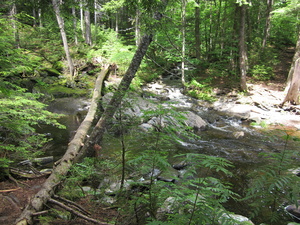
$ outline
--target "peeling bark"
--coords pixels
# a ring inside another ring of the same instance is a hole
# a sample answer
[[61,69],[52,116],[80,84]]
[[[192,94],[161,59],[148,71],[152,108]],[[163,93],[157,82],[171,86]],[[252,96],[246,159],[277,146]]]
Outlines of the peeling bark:
[[298,58],[295,63],[295,66],[293,72],[292,79],[290,85],[290,86],[284,100],[281,104],[282,107],[286,102],[290,102],[291,104],[298,105],[299,103],[299,98],[300,80],[300,58]]

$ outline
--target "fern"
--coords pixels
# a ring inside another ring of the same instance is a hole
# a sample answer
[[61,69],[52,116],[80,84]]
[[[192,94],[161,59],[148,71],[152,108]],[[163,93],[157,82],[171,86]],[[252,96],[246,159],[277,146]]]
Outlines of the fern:
[[[49,124],[61,128],[65,128],[56,121],[61,116],[53,113],[45,110],[46,105],[39,102],[36,100],[41,96],[37,94],[26,93],[25,90],[8,82],[2,81],[2,90],[10,90],[8,91],[1,91],[0,96],[0,134],[4,141],[0,146],[0,157],[4,157],[3,162],[8,162],[12,161],[12,158],[17,159],[24,159],[36,157],[40,153],[43,146],[49,140],[42,134],[38,134],[35,129],[36,125]],[[10,164],[5,164],[0,167],[6,167]]]
[[294,161],[295,152],[287,149],[287,141],[291,140],[291,138],[285,135],[284,140],[285,142],[283,151],[270,152],[260,154],[267,160],[267,164],[266,164],[249,174],[251,178],[245,197],[241,199],[251,206],[251,210],[250,217],[258,220],[258,222],[266,222],[272,224],[277,224],[283,216],[280,214],[284,200],[285,202],[294,203],[299,197],[300,190],[299,186],[300,178],[292,174],[289,170],[295,162]]

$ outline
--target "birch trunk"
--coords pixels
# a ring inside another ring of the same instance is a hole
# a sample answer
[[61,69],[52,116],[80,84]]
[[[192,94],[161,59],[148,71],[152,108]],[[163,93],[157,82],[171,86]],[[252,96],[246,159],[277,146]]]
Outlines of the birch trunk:
[[86,44],[91,45],[92,45],[91,29],[90,14],[90,12],[87,8],[84,12],[85,29],[85,40]]
[[64,22],[63,18],[62,18],[60,13],[59,4],[57,0],[52,0],[52,2],[55,14],[56,14],[56,16],[60,31],[63,43],[63,45],[65,52],[68,64],[70,74],[70,78],[73,79],[74,71],[74,67],[72,59],[70,53],[69,49],[68,44],[67,38],[64,26]]

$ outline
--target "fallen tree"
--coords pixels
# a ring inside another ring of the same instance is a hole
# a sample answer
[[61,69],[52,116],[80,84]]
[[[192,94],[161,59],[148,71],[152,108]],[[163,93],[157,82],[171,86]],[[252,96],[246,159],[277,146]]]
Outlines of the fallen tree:
[[[75,159],[86,138],[95,116],[98,107],[98,103],[101,97],[102,84],[105,77],[110,72],[109,65],[105,65],[98,76],[96,81],[92,99],[90,107],[88,112],[85,118],[77,130],[75,135],[73,139],[69,144],[66,152],[60,161],[54,169],[52,173],[48,178],[43,185],[41,189],[33,198],[16,221],[16,225],[24,225],[33,223],[32,216],[43,209],[44,204],[49,200],[54,193],[57,185],[61,183],[66,176]],[[97,224],[107,224],[105,223],[100,223]]]
[[[51,199],[55,192],[55,188],[61,183],[66,176],[73,162],[86,155],[86,151],[90,155],[94,155],[97,148],[100,144],[104,133],[107,120],[112,117],[115,113],[131,83],[152,40],[152,35],[144,35],[128,68],[112,99],[94,128],[86,142],[87,133],[91,125],[94,118],[99,100],[101,96],[101,91],[103,79],[110,70],[107,65],[101,72],[96,82],[91,105],[88,113],[84,120],[79,127],[73,140],[69,143],[69,147],[57,166],[54,168],[52,173],[46,181],[41,189],[33,198],[24,210],[16,222],[17,225],[23,225],[32,224],[33,222],[32,216],[43,209],[44,204]],[[97,221],[97,224],[108,224]]]
[[152,41],[152,35],[144,35],[142,38],[133,58],[122,80],[113,96],[98,122],[97,122],[87,141],[80,151],[79,158],[86,156],[92,157],[97,154],[97,147],[100,147],[104,132],[105,132],[105,127],[108,119],[113,117],[123,98],[127,90],[129,89],[131,82],[135,76],[136,73],[149,46]]

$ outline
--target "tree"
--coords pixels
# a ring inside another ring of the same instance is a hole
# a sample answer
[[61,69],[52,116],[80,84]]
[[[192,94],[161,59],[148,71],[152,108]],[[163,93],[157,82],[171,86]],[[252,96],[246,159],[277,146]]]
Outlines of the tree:
[[300,58],[298,58],[294,64],[292,79],[292,80],[290,83],[288,91],[285,97],[285,98],[281,104],[282,107],[286,102],[290,102],[291,104],[295,104],[295,105],[299,104],[299,99],[300,81]]
[[84,13],[84,21],[85,27],[84,25],[85,29],[85,40],[86,44],[91,45],[92,45],[92,39],[91,28],[90,11],[88,3],[86,3]]
[[196,3],[197,5],[195,7],[195,43],[196,57],[199,61],[200,59],[201,50],[200,46],[201,44],[200,37],[200,8],[199,3],[200,5],[200,0],[197,0]]
[[182,77],[181,79],[182,85],[185,85],[186,81],[185,80],[185,66],[186,48],[186,6],[187,2],[186,0],[182,0],[181,15],[181,24],[182,42],[181,59],[181,73]]
[[65,33],[64,21],[61,15],[59,5],[60,5],[58,1],[59,0],[52,0],[52,2],[54,10],[57,20],[61,35],[66,56],[68,64],[70,74],[70,78],[73,79],[74,73],[75,72],[74,67],[73,61],[70,54],[67,38],[66,31]]
[[266,17],[266,22],[265,27],[263,40],[262,44],[262,48],[265,48],[267,42],[267,38],[268,39],[270,35],[271,21],[271,14],[273,2],[273,0],[267,0],[267,4]]
[[249,3],[241,1],[240,3],[239,1],[240,16],[240,20],[239,39],[239,58],[240,78],[240,85],[241,91],[247,92],[246,76],[247,74],[247,60],[246,41],[245,43],[246,37],[246,27],[245,29],[246,23],[246,12],[247,4]]
[[[74,40],[76,45],[78,44],[77,29],[77,24],[76,9],[74,5],[73,4],[72,9],[73,22],[74,32]],[[76,2],[76,0],[75,0],[75,4]]]
[[92,147],[96,144],[101,145],[102,138],[105,131],[105,127],[108,119],[113,117],[122,100],[122,99],[130,85],[132,80],[134,77],[149,46],[152,41],[152,35],[144,35],[132,60],[129,67],[124,75],[123,79],[119,85],[118,89],[115,93],[106,109],[98,121],[93,130],[88,140],[81,150],[84,154],[87,150],[87,156],[94,156],[94,151]]
[[300,33],[299,31],[298,38],[296,45],[295,53],[293,57],[293,59],[289,72],[287,80],[286,89],[284,90],[288,90],[291,85],[293,78],[295,65],[297,60],[300,58]]

